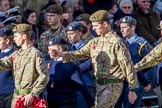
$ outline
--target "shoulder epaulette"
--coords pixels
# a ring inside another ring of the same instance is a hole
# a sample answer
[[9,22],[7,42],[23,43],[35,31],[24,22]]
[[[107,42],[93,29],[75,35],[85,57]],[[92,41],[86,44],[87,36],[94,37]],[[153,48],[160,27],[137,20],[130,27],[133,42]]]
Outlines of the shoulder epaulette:
[[142,44],[144,44],[149,43],[142,37],[137,37],[137,39],[133,42],[136,43],[137,43],[141,45]]

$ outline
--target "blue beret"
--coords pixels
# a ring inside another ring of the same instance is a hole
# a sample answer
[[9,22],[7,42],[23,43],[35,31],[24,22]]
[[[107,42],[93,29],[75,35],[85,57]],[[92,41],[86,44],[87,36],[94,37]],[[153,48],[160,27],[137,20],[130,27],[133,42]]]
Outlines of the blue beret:
[[77,22],[72,22],[66,27],[66,31],[75,31],[76,30],[83,31],[83,25],[81,23]]
[[136,25],[137,23],[136,19],[130,16],[126,16],[124,17],[123,17],[120,19],[120,23],[127,23],[131,24]]
[[55,45],[67,45],[67,42],[62,38],[58,36],[56,36],[52,38],[48,41],[48,46]]
[[8,37],[13,35],[13,33],[12,29],[11,29],[7,27],[4,27],[0,29],[0,37]]

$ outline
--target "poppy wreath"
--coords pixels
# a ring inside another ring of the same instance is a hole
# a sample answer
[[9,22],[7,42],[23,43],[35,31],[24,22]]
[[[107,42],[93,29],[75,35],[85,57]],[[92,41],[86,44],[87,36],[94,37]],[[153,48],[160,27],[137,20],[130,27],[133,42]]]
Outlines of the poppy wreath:
[[[37,97],[34,97],[34,99],[31,106],[35,108],[48,108],[47,104],[45,100]],[[14,108],[25,108],[24,104],[24,100],[21,99],[25,96],[24,95],[20,97],[16,100],[15,106],[14,104]]]

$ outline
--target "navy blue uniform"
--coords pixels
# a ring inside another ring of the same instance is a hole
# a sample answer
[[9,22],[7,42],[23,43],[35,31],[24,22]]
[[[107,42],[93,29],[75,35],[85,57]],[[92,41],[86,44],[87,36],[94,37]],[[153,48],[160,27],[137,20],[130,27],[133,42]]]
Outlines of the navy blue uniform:
[[72,63],[67,63],[57,62],[53,61],[52,64],[51,69],[52,67],[53,72],[50,72],[50,80],[47,86],[48,95],[47,98],[49,104],[49,108],[76,108],[76,96],[75,91],[79,90],[82,93],[86,100],[88,106],[91,107],[94,105],[94,100],[87,88],[87,87],[83,85],[82,81],[80,78],[79,73],[80,69],[75,65]]
[[[12,70],[6,70],[8,71],[0,72],[0,108],[9,108],[11,107],[11,103],[14,90],[14,81],[12,73]],[[6,57],[4,56],[9,56],[10,54],[14,52],[14,48],[13,50],[11,47],[6,49],[2,52],[1,50],[0,53],[0,59]]]
[[[145,74],[151,74],[150,76],[152,77],[152,81],[154,82],[152,85],[153,88],[157,87],[156,86],[156,79],[155,68],[148,68],[150,69],[146,69],[139,72],[137,72],[137,74],[139,82],[139,87],[135,89],[135,91],[137,95],[137,99],[134,104],[130,104],[128,98],[126,98],[124,104],[124,108],[138,108],[140,105],[142,98],[142,97],[144,93],[144,88],[142,88],[146,86],[151,82],[147,82],[149,81],[147,80]],[[131,58],[134,64],[138,63],[144,56],[150,52],[151,48],[148,42],[143,38],[136,35],[135,35],[129,39],[127,39],[128,47],[129,50],[131,55]],[[127,96],[129,91],[128,87],[128,83],[125,81],[124,80],[124,85],[123,90],[118,102],[117,101],[116,108],[120,108],[121,106],[121,104],[126,96],[126,94]]]

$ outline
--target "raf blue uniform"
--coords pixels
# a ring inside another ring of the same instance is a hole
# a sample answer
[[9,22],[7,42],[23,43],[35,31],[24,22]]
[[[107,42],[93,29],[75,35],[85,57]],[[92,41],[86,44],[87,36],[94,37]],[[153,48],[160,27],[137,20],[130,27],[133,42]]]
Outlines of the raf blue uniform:
[[[76,95],[76,91],[78,91],[82,94],[84,98],[88,108],[92,107],[94,104],[94,99],[88,89],[87,86],[85,86],[79,74],[80,72],[80,68],[76,65],[72,63],[63,63],[61,58],[58,58],[57,61],[53,60],[50,62],[49,67],[50,80],[47,86],[48,95],[47,98],[49,104],[49,108],[77,108],[78,103],[77,102]],[[59,37],[54,37],[54,38],[50,40],[48,44],[51,45],[58,44],[58,45],[62,44],[63,45],[67,45],[67,44],[64,40]],[[79,102],[83,104],[81,101]]]
[[[80,75],[85,85],[88,87],[92,94],[93,94],[93,89],[95,85],[92,77],[93,72],[92,71],[92,67],[91,63],[92,63],[90,59],[86,59],[84,60],[76,60],[75,63],[78,67],[79,65],[81,72],[80,70]],[[87,106],[84,98],[82,94],[80,93],[82,92],[76,92],[77,96],[77,108],[87,108]],[[66,27],[66,31],[73,31],[77,30],[82,31],[83,28],[82,27],[81,23],[77,22],[73,22],[71,23]],[[78,50],[82,47],[84,46],[84,42],[81,40],[79,40],[79,41],[75,43],[71,43],[69,46],[69,51],[73,51]]]
[[[85,85],[89,88],[91,89],[89,89],[92,93],[92,89],[94,86],[95,85],[93,81],[92,74],[93,74],[91,64],[88,68],[84,69],[82,68],[85,68],[87,66],[86,62],[87,60],[89,64],[91,61],[91,59],[87,59],[85,60],[79,60],[75,61],[75,64],[81,67],[80,75]],[[77,94],[77,101],[78,99],[77,103],[78,101],[77,106],[77,108],[87,108],[87,103],[86,105],[85,99],[81,93],[82,92],[76,92]],[[82,40],[80,40],[80,41],[74,44],[71,44],[69,48],[70,51],[79,50],[83,45],[84,47],[84,44]]]
[[[144,75],[149,73],[152,78],[152,81],[155,83],[152,83],[152,87],[155,88],[156,86],[156,80],[155,69],[154,67],[152,68],[146,69],[139,72],[137,74],[139,82],[139,87],[135,89],[135,91],[137,95],[137,99],[134,104],[130,104],[128,99],[127,97],[124,101],[124,108],[139,108],[140,106],[140,102],[141,104],[142,97],[145,91],[144,92],[144,87],[148,85],[148,84],[152,82],[150,82],[146,79],[146,75]],[[131,58],[134,64],[138,63],[144,56],[150,52],[151,48],[149,44],[144,38],[137,36],[137,34],[134,35],[134,36],[129,39],[126,40],[128,44],[128,48],[130,52],[131,56]],[[128,83],[125,81],[124,80],[124,85],[122,93],[119,99],[120,100],[124,100],[122,99],[126,96],[124,95],[128,95],[128,91],[129,91],[128,87]]]
[[[91,95],[86,86],[85,86],[80,78],[79,73],[80,70],[78,66],[77,66],[72,63],[62,63],[62,61],[54,61],[50,63],[52,64],[51,65],[49,70],[50,76],[50,80],[47,86],[48,95],[47,98],[49,104],[49,108],[76,108],[76,96],[75,91],[77,90],[81,92],[86,100],[86,102],[89,108],[93,106],[94,104],[94,99]],[[50,86],[52,85],[53,87]]]
[[[0,108],[9,108],[11,107],[11,103],[14,90],[15,86],[14,85],[14,81],[12,73],[12,70],[8,70],[6,71],[0,72]],[[8,29],[10,28],[3,27],[5,28],[0,29],[0,37],[5,38],[9,38],[12,34],[12,30]],[[14,49],[11,47],[9,47],[5,49],[0,51],[0,59],[6,57],[4,56],[8,56],[14,52]]]

